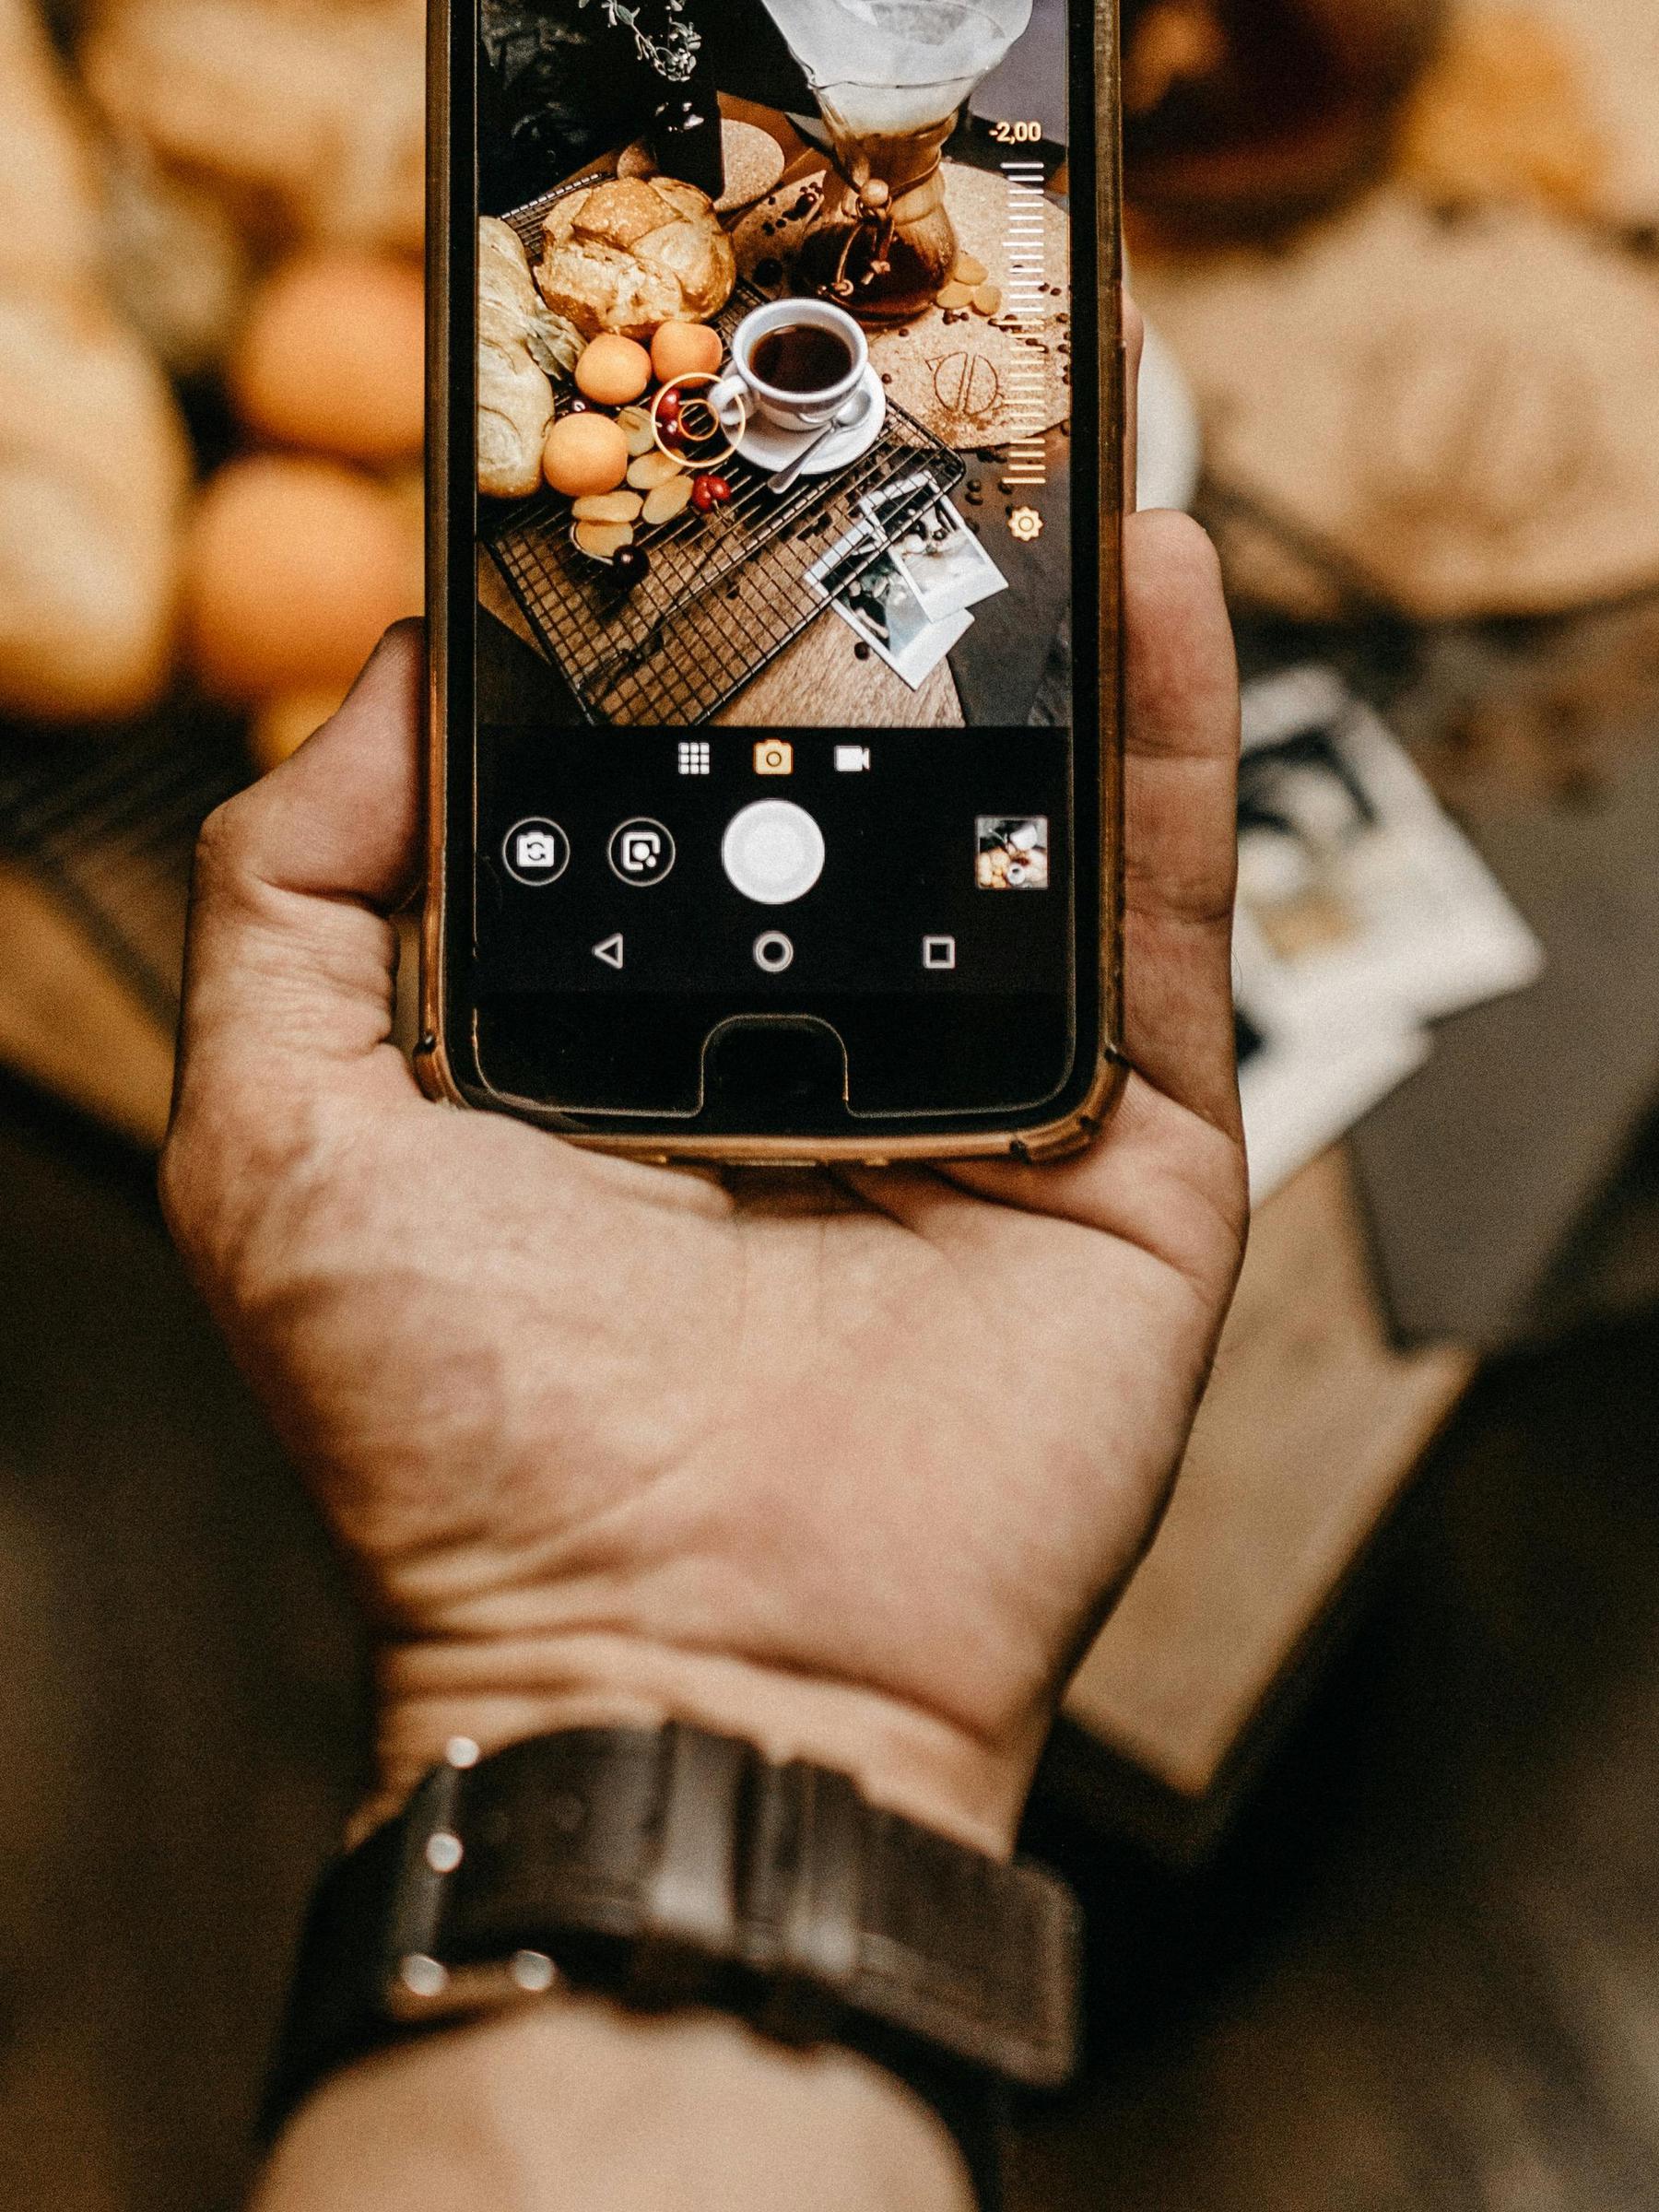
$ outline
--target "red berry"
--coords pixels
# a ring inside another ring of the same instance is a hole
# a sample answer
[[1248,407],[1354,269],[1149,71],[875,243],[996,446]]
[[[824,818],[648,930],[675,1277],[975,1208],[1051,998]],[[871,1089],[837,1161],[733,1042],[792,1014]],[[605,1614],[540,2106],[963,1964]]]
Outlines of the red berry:
[[730,502],[733,495],[729,482],[721,476],[715,475],[703,479],[709,486],[714,504],[721,505]]
[[712,512],[717,503],[713,487],[713,479],[707,477],[698,477],[694,482],[691,494],[691,503],[700,513],[706,515]]

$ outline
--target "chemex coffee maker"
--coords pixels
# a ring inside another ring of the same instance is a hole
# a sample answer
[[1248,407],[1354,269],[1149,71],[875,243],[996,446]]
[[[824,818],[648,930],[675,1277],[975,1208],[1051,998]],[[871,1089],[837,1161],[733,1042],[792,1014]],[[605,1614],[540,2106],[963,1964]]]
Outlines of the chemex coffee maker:
[[956,265],[959,249],[943,190],[942,153],[962,106],[1006,55],[1029,25],[1033,0],[765,0],[808,81],[830,134],[834,167],[824,204],[802,250],[796,281],[866,322],[903,321],[928,309]]

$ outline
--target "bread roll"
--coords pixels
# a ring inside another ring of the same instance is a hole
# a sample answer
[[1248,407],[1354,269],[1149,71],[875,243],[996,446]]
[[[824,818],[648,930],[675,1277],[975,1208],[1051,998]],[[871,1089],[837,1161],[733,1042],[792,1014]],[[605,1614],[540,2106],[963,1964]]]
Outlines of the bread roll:
[[230,389],[243,420],[270,440],[372,464],[395,463],[422,451],[425,400],[425,315],[422,274],[408,259],[354,249],[329,248],[297,254],[271,275],[257,295],[230,361]]
[[417,249],[423,233],[425,117],[424,7],[413,0],[112,0],[84,49],[83,64],[92,96],[112,122],[141,137],[168,163],[231,189],[265,225],[281,234]]
[[176,376],[201,377],[220,364],[241,322],[253,279],[252,254],[224,198],[206,183],[165,169],[147,147],[131,137],[105,144],[103,167],[105,263],[111,298]]
[[229,704],[243,705],[298,691],[347,690],[387,626],[421,609],[422,530],[394,492],[369,475],[310,455],[255,454],[230,461],[207,484],[192,524],[186,564],[185,626],[193,663],[205,689]]
[[535,276],[544,299],[588,338],[610,331],[648,342],[659,325],[668,320],[709,321],[728,302],[737,278],[735,253],[706,194],[681,181],[618,179],[558,201],[545,220],[546,252]]
[[94,167],[81,120],[70,103],[37,11],[29,0],[0,0],[0,292],[54,290],[97,280],[100,253]]
[[496,499],[529,496],[540,486],[543,448],[554,414],[554,387],[529,350],[531,336],[547,313],[531,277],[527,255],[518,235],[500,218],[486,217],[480,220],[478,244],[479,334],[478,370],[478,481],[480,492]]
[[95,301],[0,297],[0,708],[39,718],[114,716],[146,705],[166,681],[170,662],[181,526],[192,467],[171,389],[148,352]]
[[100,209],[79,117],[27,0],[0,0],[0,712],[44,719],[116,715],[147,704],[168,676],[182,511],[191,474],[187,442],[171,390],[147,347],[106,305]]

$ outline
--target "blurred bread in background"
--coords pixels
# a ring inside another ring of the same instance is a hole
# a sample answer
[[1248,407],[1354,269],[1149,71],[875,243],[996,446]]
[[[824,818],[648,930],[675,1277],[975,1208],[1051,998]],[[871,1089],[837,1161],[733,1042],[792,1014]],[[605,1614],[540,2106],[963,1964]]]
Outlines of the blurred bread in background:
[[274,730],[294,727],[322,697],[337,700],[386,623],[422,608],[423,513],[407,480],[418,476],[424,430],[424,11],[419,0],[99,0],[76,15],[77,82],[33,0],[0,0],[0,714],[29,720],[120,720],[177,684],[244,708]]
[[39,21],[25,0],[0,0],[0,711],[51,720],[123,715],[145,705],[161,690],[170,671],[181,529],[191,470],[187,441],[170,384],[147,346],[108,303],[98,176],[88,133]]
[[372,0],[367,5],[319,0],[109,0],[82,45],[82,62],[89,94],[111,124],[139,138],[176,172],[206,180],[236,204],[250,227],[277,235],[420,249],[424,218],[425,76],[424,10],[420,0]]
[[196,380],[210,377],[224,356],[241,320],[255,271],[250,244],[229,208],[208,186],[169,171],[147,145],[135,138],[105,135],[102,144],[103,230],[110,296],[176,377]]
[[31,0],[0,0],[0,292],[52,291],[93,279],[100,263],[96,159],[92,135],[73,100]]

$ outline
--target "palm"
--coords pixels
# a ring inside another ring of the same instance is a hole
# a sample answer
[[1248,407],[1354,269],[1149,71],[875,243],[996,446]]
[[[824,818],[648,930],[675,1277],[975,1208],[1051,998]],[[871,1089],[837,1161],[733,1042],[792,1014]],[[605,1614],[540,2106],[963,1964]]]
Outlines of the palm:
[[1144,1544],[1178,1460],[1236,1272],[1244,1222],[1228,950],[1232,878],[1236,682],[1212,558],[1172,517],[1142,517],[1129,528],[1128,1049],[1136,1068],[1104,1140],[1063,1167],[887,1171],[784,1181],[656,1171],[559,1144],[520,1124],[427,1105],[388,1042],[392,905],[417,844],[418,647],[394,641],[329,730],[216,824],[198,876],[179,1105],[163,1178],[171,1213],[214,1301],[390,1623],[396,1707],[443,1703],[429,1663],[464,1681],[486,1641],[562,1676],[579,1653],[626,1641],[636,1684],[662,1653],[870,1695],[980,1745],[1030,1753],[1064,1664]]
[[[310,1303],[307,1329],[281,1336],[266,1386],[329,1510],[397,1626],[425,1638],[465,1633],[475,1610],[532,1578],[594,1625],[686,1647],[713,1641],[771,1665],[857,1679],[998,1738],[1030,1727],[1080,1628],[1138,1551],[1189,1419],[1238,1252],[1223,1205],[1231,1148],[1209,1128],[1139,1088],[1116,1172],[1091,1192],[1094,1224],[1022,1212],[927,1172],[734,1188],[572,1150],[508,1123],[457,1120],[408,1096],[384,1099],[318,1142],[307,1182],[315,1217],[349,1223],[349,1248],[307,1239],[293,1248],[305,1281],[260,1281],[260,1304]],[[972,1180],[1004,1189],[1043,1171],[979,1170]]]

